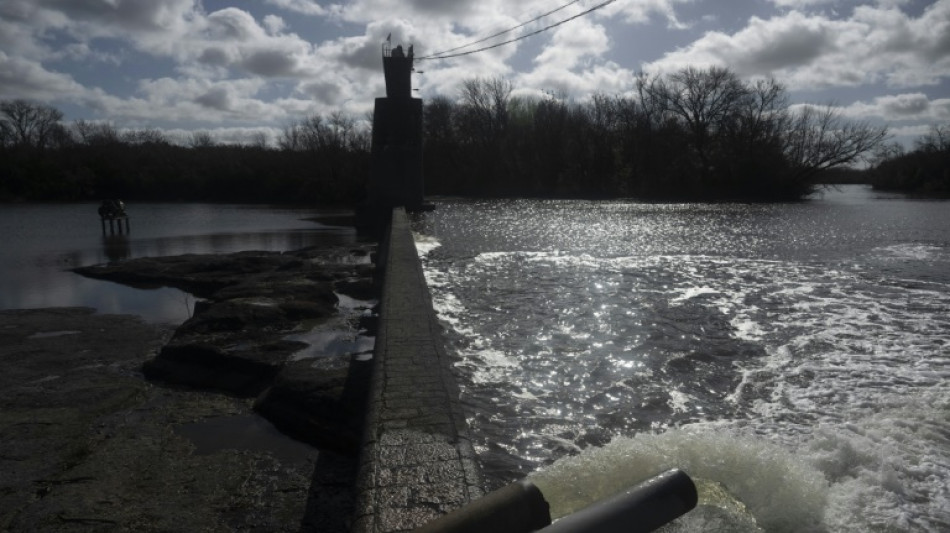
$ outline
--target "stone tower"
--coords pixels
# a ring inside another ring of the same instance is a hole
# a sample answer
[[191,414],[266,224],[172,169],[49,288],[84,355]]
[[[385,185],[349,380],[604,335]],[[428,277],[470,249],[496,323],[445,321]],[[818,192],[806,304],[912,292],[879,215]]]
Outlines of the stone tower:
[[413,69],[413,46],[404,51],[402,46],[392,47],[388,39],[382,46],[382,56],[386,86],[386,98],[376,98],[375,105],[372,141],[372,166],[369,193],[369,203],[376,208],[403,206],[408,210],[418,210],[423,208],[422,138],[422,99],[412,97],[411,76]]

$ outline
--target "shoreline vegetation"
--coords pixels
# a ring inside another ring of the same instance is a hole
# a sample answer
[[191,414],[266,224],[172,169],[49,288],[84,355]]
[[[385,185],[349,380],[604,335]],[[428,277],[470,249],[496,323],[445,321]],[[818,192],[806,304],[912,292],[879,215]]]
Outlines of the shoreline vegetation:
[[[868,182],[881,189],[944,195],[949,193],[950,126],[935,126],[910,153],[887,142],[886,128],[844,119],[834,106],[790,105],[785,87],[774,79],[745,82],[726,68],[686,69],[662,76],[640,74],[628,95],[595,94],[582,104],[553,93],[541,97],[519,96],[511,82],[497,77],[464,81],[455,98],[437,96],[424,101],[424,170],[428,194],[479,197],[632,198],[648,200],[692,200],[786,201],[803,199],[825,182]],[[175,143],[157,129],[120,131],[109,122],[67,121],[59,109],[23,100],[0,101],[0,201],[86,201],[120,197],[128,201],[191,201],[355,205],[365,198],[371,163],[371,119],[356,119],[340,112],[303,118],[286,125],[274,145],[261,134],[248,144],[218,144],[209,132],[196,132],[184,143]],[[852,170],[851,165],[870,160],[867,170]]]

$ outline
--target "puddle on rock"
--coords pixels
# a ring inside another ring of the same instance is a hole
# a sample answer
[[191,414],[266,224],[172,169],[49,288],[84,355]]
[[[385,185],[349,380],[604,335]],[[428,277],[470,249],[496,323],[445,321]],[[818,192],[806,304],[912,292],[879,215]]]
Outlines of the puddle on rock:
[[244,450],[258,452],[268,452],[283,461],[295,462],[317,457],[317,449],[286,436],[264,418],[254,414],[209,418],[196,422],[175,426],[175,432],[191,441],[195,446],[197,455],[208,455],[225,449]]
[[375,337],[362,335],[350,330],[316,328],[308,332],[285,336],[285,340],[299,341],[308,344],[309,346],[293,354],[289,359],[293,361],[316,358],[371,353],[375,345]]
[[375,344],[375,336],[366,335],[367,330],[354,326],[362,317],[373,316],[372,308],[376,305],[376,301],[358,300],[337,292],[339,315],[327,322],[318,324],[310,330],[285,336],[283,340],[302,342],[309,346],[296,352],[290,357],[290,361],[350,355],[356,355],[359,360],[363,361],[371,359]]

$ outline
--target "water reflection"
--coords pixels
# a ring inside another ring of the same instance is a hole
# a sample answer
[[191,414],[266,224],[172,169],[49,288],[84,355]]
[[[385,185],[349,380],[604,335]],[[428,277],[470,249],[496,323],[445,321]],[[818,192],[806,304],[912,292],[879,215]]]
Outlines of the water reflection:
[[174,289],[160,288],[145,291],[107,282],[87,279],[71,272],[72,268],[138,257],[237,252],[246,250],[285,251],[314,246],[348,244],[357,240],[354,228],[307,220],[321,214],[309,209],[276,208],[261,206],[190,204],[137,204],[128,208],[136,220],[134,232],[103,234],[95,204],[65,205],[11,205],[0,208],[0,233],[4,240],[4,250],[0,257],[0,309],[81,306],[93,307],[104,313],[137,313],[152,322],[179,323],[189,317],[191,296]]
[[115,235],[103,235],[102,240],[102,248],[105,255],[110,262],[114,262],[131,257],[131,249],[128,236],[121,234]]

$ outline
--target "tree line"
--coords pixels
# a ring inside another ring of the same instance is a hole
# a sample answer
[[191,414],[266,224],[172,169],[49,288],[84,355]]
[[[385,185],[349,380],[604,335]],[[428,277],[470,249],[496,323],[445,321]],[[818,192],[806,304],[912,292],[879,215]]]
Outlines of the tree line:
[[[790,106],[785,88],[773,79],[745,82],[726,68],[688,68],[664,76],[639,74],[632,95],[596,94],[582,104],[554,93],[539,97],[517,97],[511,82],[501,78],[473,78],[462,83],[457,99],[439,95],[424,102],[424,168],[427,194],[485,196],[634,197],[653,199],[797,200],[812,192],[825,172],[846,167],[882,145],[887,129],[842,119],[832,106]],[[274,147],[262,137],[246,145],[220,145],[207,133],[195,133],[187,146],[170,142],[156,129],[119,132],[109,124],[80,121],[64,125],[62,112],[48,106],[17,100],[0,102],[0,200],[74,200],[119,197],[130,200],[174,200],[260,202],[355,203],[365,196],[371,161],[371,135],[366,123],[340,113],[309,116],[286,126]]]
[[932,126],[929,132],[918,139],[913,149],[907,152],[899,144],[883,144],[877,152],[876,163],[868,170],[869,180],[875,189],[910,193],[931,196],[950,197],[950,124]]
[[638,75],[633,96],[594,95],[587,103],[576,103],[552,93],[542,98],[513,97],[514,85],[500,78],[469,80],[462,85],[460,99],[434,98],[425,104],[425,162],[427,191],[434,194],[596,197],[633,197],[657,199],[740,200],[786,200],[803,198],[813,191],[825,172],[852,164],[876,148],[886,137],[886,128],[843,119],[833,106],[790,106],[785,88],[774,79],[745,82],[726,68],[695,69],[689,67],[665,76]]
[[193,201],[340,205],[358,202],[364,195],[369,173],[370,135],[368,129],[344,114],[313,115],[285,126],[275,147],[270,147],[262,133],[251,144],[220,144],[207,132],[195,132],[186,144],[174,143],[156,128],[120,132],[112,124],[83,121],[65,125],[62,112],[50,106],[20,100],[0,101],[0,201],[71,201],[121,198],[130,201]]

